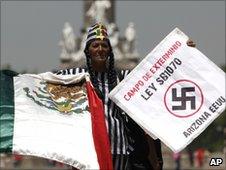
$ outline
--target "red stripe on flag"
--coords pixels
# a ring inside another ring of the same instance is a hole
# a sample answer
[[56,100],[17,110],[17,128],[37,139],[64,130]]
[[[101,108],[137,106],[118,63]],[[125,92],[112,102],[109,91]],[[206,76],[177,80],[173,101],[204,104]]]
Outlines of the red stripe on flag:
[[110,144],[106,126],[105,122],[104,111],[104,107],[102,102],[97,95],[90,82],[87,82],[86,85],[88,97],[89,106],[89,110],[91,114],[92,126],[92,131],[94,142],[95,148],[97,155],[99,165],[101,170],[111,170],[113,169],[112,160],[110,149]]

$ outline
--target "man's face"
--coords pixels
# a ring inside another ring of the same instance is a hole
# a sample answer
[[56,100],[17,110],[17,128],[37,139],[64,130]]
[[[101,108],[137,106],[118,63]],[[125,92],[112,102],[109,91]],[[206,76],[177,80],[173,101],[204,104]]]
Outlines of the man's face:
[[[106,65],[110,50],[110,48],[106,40],[97,40],[93,41],[90,45],[88,51],[89,49],[89,52],[91,59],[92,64],[94,68],[95,69],[99,70],[99,69],[103,70],[101,69],[106,69]],[[99,67],[101,68],[98,68]]]

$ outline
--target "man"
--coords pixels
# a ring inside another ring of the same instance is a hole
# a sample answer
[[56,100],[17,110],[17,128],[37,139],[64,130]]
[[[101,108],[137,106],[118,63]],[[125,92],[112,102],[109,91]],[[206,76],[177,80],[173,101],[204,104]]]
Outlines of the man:
[[[85,52],[87,67],[86,69],[76,68],[64,70],[59,71],[57,74],[76,74],[82,72],[88,72],[90,75],[91,81],[99,96],[103,101],[107,128],[110,142],[114,169],[119,170],[129,169],[130,170],[139,170],[143,170],[162,169],[163,162],[162,160],[161,145],[160,140],[154,140],[147,136],[142,129],[119,108],[116,104],[111,101],[108,97],[109,92],[129,73],[129,70],[116,71],[114,64],[114,55],[112,51],[112,47],[108,37],[107,30],[105,26],[101,24],[97,23],[88,29],[88,33],[84,52]],[[156,160],[154,165],[151,164],[148,157],[149,155],[149,149],[154,156],[150,159]],[[149,144],[147,137],[151,141],[152,145]],[[148,146],[152,146],[150,150]]]

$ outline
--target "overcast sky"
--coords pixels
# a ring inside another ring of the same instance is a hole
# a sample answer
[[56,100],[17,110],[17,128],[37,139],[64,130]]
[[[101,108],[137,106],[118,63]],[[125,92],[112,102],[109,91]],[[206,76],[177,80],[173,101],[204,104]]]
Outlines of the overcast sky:
[[[13,69],[19,72],[26,69],[30,72],[34,71],[43,72],[52,70],[59,66],[59,58],[61,50],[58,44],[62,36],[61,34],[64,23],[67,21],[71,23],[77,36],[80,36],[80,30],[83,25],[83,1],[37,1],[33,2],[23,1],[1,1],[1,67],[9,63]],[[180,29],[192,39],[197,44],[197,48],[207,56],[215,63],[219,66],[225,65],[225,1],[187,1],[183,2],[177,1],[116,1],[116,23],[119,28],[120,33],[122,36],[129,21],[134,22],[138,37],[137,42],[137,47],[141,56],[144,57],[170,32],[176,27]]]

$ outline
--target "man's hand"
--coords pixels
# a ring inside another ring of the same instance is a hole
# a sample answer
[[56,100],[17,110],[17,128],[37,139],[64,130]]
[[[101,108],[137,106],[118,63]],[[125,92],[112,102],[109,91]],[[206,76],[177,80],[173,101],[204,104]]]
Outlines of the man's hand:
[[187,45],[190,47],[196,47],[196,45],[190,38],[187,42]]

